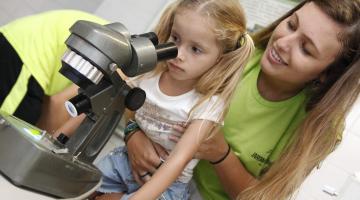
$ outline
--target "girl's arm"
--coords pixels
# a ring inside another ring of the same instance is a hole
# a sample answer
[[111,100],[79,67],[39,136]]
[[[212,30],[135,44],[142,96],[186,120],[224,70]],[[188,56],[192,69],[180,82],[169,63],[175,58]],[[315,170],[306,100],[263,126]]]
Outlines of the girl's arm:
[[140,200],[147,199],[155,199],[161,195],[177,178],[181,173],[190,160],[192,159],[202,141],[207,137],[209,132],[213,126],[213,122],[202,120],[194,120],[189,126],[166,160],[162,165],[151,178],[151,179],[142,186],[131,198],[132,200],[136,199]]

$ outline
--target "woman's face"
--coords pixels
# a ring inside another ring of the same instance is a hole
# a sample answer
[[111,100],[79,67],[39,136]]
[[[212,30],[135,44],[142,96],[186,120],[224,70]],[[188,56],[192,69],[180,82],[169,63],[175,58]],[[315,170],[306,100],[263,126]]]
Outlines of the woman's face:
[[313,3],[307,3],[292,15],[284,20],[277,26],[272,35],[261,61],[263,74],[271,79],[291,87],[303,87],[306,83],[319,77],[329,64],[333,62],[339,53],[341,48],[341,44],[338,37],[342,27],[325,14],[318,6]]

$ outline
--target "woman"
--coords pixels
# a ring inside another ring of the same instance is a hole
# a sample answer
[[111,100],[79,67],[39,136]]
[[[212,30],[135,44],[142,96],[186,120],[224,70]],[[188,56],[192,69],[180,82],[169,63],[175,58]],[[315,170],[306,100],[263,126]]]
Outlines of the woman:
[[[360,92],[359,81],[359,65],[353,64],[358,61],[359,43],[359,26],[360,0],[345,0],[340,2],[336,0],[307,0],[297,6],[283,17],[261,32],[253,36],[259,50],[249,63],[233,99],[221,133],[203,143],[197,157],[206,160],[201,162],[196,169],[195,178],[199,191],[204,199],[220,199],[237,198],[249,200],[258,200],[287,199],[292,195],[310,172],[315,167],[335,148],[341,136],[345,117]],[[155,171],[158,164],[166,155],[159,146],[151,142],[141,134],[135,134],[127,142],[128,151],[135,177],[139,177],[137,171]],[[217,165],[211,165],[208,161],[215,162],[221,160]],[[231,147],[231,152],[226,151],[228,143]],[[181,132],[182,128],[176,127]],[[147,162],[142,158],[147,157]]]

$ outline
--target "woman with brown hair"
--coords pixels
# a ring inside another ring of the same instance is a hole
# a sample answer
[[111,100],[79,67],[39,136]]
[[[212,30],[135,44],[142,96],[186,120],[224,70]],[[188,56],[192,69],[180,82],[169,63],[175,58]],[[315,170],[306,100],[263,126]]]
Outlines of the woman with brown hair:
[[[204,160],[196,167],[195,178],[198,188],[203,199],[220,199],[271,200],[277,199],[284,200],[290,198],[311,171],[332,152],[340,141],[346,115],[354,103],[360,92],[359,77],[360,11],[360,0],[308,0],[303,2],[263,31],[254,35],[253,38],[258,50],[248,64],[230,105],[224,124],[218,134],[202,143],[196,157]],[[153,171],[162,158],[167,157],[159,146],[150,142],[140,131],[126,142],[133,172],[140,171]],[[181,127],[175,127],[178,131],[182,131]]]

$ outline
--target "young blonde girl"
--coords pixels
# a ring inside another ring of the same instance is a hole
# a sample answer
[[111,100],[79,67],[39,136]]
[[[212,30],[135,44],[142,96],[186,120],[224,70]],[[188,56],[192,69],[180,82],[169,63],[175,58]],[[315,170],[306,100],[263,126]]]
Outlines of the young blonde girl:
[[[103,184],[99,191],[105,194],[96,199],[142,199],[188,199],[188,184],[192,175],[192,170],[198,161],[192,158],[202,141],[206,139],[214,126],[221,125],[230,101],[243,69],[254,48],[252,40],[246,32],[245,16],[237,0],[216,1],[212,0],[181,0],[173,3],[166,9],[156,29],[160,42],[172,41],[178,46],[178,55],[175,59],[159,64],[155,71],[129,81],[129,83],[145,90],[147,94],[147,99],[143,107],[136,111],[134,119],[130,120],[125,131],[125,141],[130,142],[132,135],[141,134],[140,128],[154,142],[161,144],[169,153],[168,157],[159,163],[158,168],[155,173],[145,171],[138,175],[147,183],[140,187],[134,180],[125,147],[118,148],[101,160],[98,166],[103,173]],[[179,124],[189,124],[186,131],[177,144],[169,140],[169,135],[174,133],[172,126]],[[222,161],[221,157],[216,163]]]

